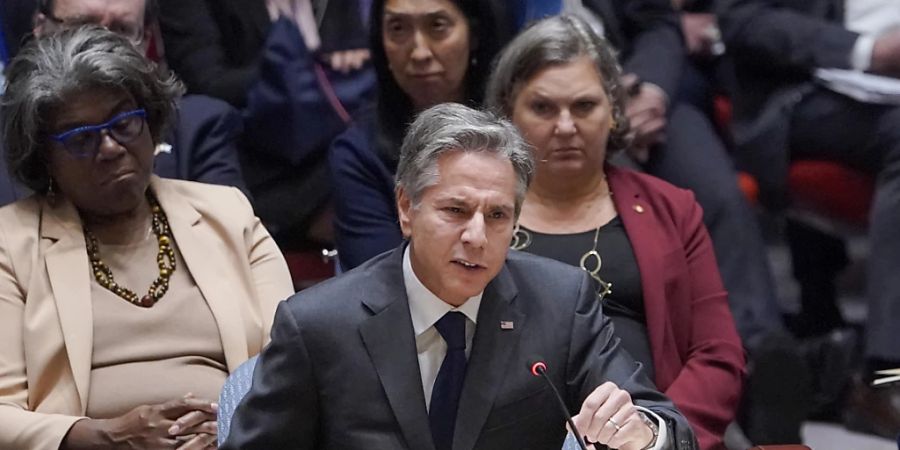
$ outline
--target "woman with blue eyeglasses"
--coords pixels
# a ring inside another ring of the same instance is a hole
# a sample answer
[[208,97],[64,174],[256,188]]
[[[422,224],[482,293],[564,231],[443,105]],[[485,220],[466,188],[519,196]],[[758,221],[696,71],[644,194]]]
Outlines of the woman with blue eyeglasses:
[[267,339],[277,303],[294,292],[282,255],[240,191],[233,188],[162,179],[152,175],[153,154],[174,114],[175,101],[183,89],[173,77],[164,77],[123,38],[98,27],[86,27],[42,37],[23,49],[8,67],[8,87],[0,101],[0,121],[7,151],[5,157],[12,175],[37,194],[0,209],[0,425],[0,448],[33,449],[129,448],[215,449],[217,405],[213,402],[229,372],[261,350]]

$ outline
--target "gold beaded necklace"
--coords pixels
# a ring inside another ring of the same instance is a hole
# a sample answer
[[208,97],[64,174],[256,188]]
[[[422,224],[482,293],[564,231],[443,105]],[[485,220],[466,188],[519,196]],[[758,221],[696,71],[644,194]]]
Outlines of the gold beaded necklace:
[[159,248],[157,256],[157,262],[159,269],[159,275],[150,286],[147,294],[139,298],[135,292],[116,283],[112,272],[108,265],[101,260],[99,249],[98,240],[88,228],[84,226],[84,232],[88,255],[93,273],[96,280],[101,286],[133,304],[141,307],[148,308],[156,304],[168,290],[170,278],[176,268],[175,254],[172,245],[173,239],[166,215],[153,195],[148,192],[147,197],[151,207],[152,217],[152,223],[151,227],[158,241]]

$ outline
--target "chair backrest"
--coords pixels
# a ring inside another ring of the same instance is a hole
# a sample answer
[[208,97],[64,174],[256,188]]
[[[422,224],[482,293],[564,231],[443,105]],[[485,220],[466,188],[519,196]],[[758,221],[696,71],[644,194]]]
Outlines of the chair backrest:
[[226,438],[230,430],[230,423],[235,410],[243,397],[249,390],[251,386],[254,369],[257,361],[257,355],[239,365],[235,371],[228,376],[223,387],[219,397],[219,407],[217,415],[217,429],[218,435],[217,437],[218,445],[221,446]]

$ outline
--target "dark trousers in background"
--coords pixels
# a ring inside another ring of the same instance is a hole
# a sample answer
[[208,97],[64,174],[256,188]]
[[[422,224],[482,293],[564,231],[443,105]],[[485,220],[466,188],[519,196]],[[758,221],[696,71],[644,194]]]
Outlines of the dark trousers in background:
[[877,185],[870,215],[869,239],[871,244],[867,267],[867,284],[868,312],[866,328],[866,353],[868,357],[900,362],[900,346],[896,345],[896,331],[900,321],[900,200],[900,107],[865,104],[823,89],[817,89],[796,106],[791,121],[790,144],[793,158],[816,158],[834,160],[877,176]]

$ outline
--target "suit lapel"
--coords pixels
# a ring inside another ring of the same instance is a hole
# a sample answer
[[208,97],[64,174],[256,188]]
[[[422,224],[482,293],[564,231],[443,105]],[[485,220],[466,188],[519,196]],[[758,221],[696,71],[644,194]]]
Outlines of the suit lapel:
[[[475,445],[491,409],[502,381],[509,371],[518,369],[509,367],[509,360],[518,342],[527,317],[511,302],[518,294],[508,270],[504,267],[498,275],[486,288],[479,311],[474,339],[467,366],[467,373],[461,396],[454,436],[454,450],[472,450]],[[513,324],[513,329],[501,329],[500,321],[507,321]]]
[[222,279],[222,274],[234,273],[223,266],[235,255],[227,255],[222,251],[223,245],[218,239],[219,235],[214,230],[210,229],[194,206],[186,200],[185,196],[174,191],[169,184],[154,176],[151,180],[151,186],[168,219],[177,247],[183,258],[184,262],[213,314],[219,331],[227,366],[230,372],[249,358],[245,329],[239,310],[232,300],[234,296],[250,294],[233,290],[234,285],[230,280]]
[[93,334],[91,291],[90,284],[92,279],[80,218],[74,206],[66,200],[61,200],[52,206],[42,200],[41,225],[42,239],[48,239],[52,242],[47,249],[45,255],[46,268],[57,309],[66,350],[75,384],[81,403],[82,411],[86,408],[91,369]]
[[669,349],[665,347],[667,334],[673,334],[670,323],[665,319],[666,301],[664,284],[659,281],[659,277],[665,277],[662,250],[668,247],[666,242],[659,242],[660,233],[656,226],[656,213],[635,184],[623,176],[623,172],[607,164],[607,175],[611,191],[615,193],[613,200],[633,249],[641,277],[641,281],[650,347],[653,351],[653,361],[658,383],[660,374],[678,372],[669,369],[665,355],[678,356],[676,348]]
[[363,303],[374,314],[360,325],[360,333],[405,439],[411,449],[434,450],[433,446],[418,361],[413,328],[402,273],[402,257],[405,246],[401,246],[388,257],[387,270],[376,272],[377,282],[367,293]]

